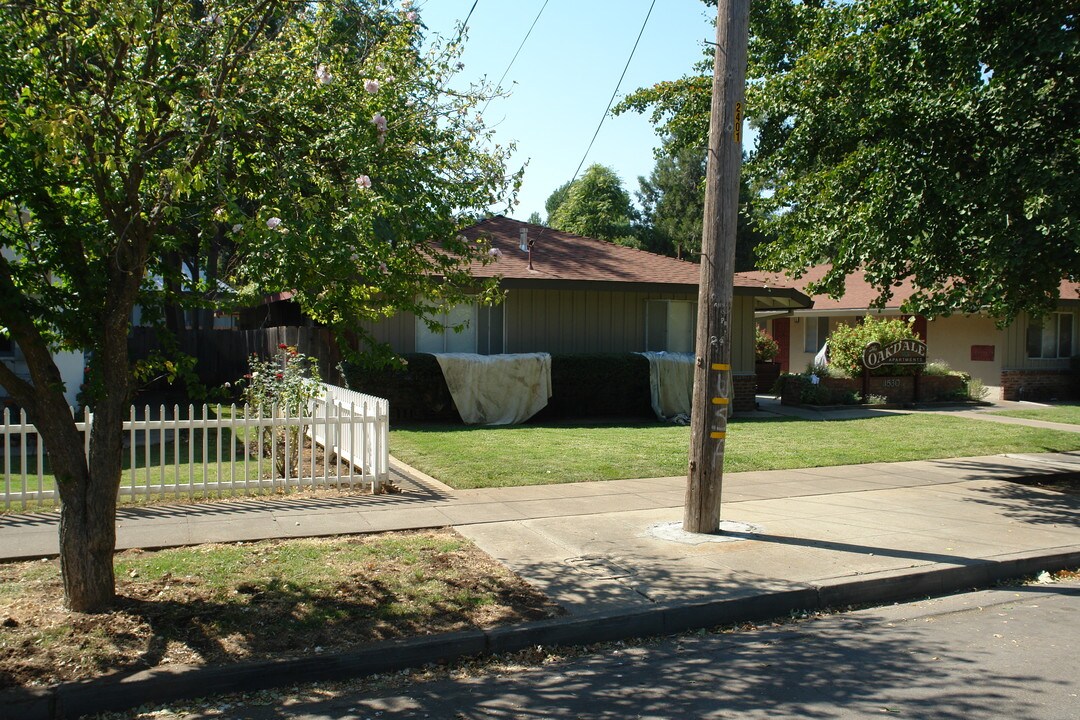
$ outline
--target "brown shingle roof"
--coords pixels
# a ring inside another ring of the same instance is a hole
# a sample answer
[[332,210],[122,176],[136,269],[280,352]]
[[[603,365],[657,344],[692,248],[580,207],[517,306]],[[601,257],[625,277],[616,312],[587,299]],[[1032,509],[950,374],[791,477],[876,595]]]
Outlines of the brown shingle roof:
[[[834,299],[825,294],[811,295],[814,304],[811,312],[824,311],[850,310],[855,311],[867,310],[878,296],[878,291],[867,282],[864,272],[860,270],[846,277],[846,292],[840,299]],[[806,284],[820,280],[831,269],[831,265],[826,264],[810,268],[798,281],[785,274],[757,272],[743,273],[744,278],[764,286],[783,287],[794,287],[806,293]],[[914,287],[908,278],[893,288],[893,296],[884,307],[897,310],[914,292]],[[1080,283],[1062,281],[1059,290],[1059,297],[1063,300],[1076,301],[1080,296]]]
[[[663,284],[683,285],[696,289],[700,278],[700,266],[695,263],[556,230],[496,215],[482,221],[464,231],[466,237],[473,239],[483,236],[488,238],[492,247],[500,249],[501,257],[488,264],[474,263],[470,270],[473,277],[513,279]],[[734,282],[736,288],[761,289],[762,285],[757,279],[738,272]],[[531,271],[528,254],[519,250],[520,232],[523,228],[533,243]],[[790,291],[795,285],[789,280],[786,284],[774,284],[771,289]],[[794,299],[799,293],[785,292]]]

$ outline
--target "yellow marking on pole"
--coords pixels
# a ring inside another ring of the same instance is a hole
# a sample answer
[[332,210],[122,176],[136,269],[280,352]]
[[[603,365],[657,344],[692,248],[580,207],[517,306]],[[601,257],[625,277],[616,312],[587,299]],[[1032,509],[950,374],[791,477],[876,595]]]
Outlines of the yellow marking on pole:
[[721,397],[712,398],[712,404],[717,405],[729,405],[729,399]]
[[726,432],[712,432],[709,436],[713,439],[726,439]]
[[729,364],[713,363],[711,369],[717,371],[727,371],[731,369],[731,367]]

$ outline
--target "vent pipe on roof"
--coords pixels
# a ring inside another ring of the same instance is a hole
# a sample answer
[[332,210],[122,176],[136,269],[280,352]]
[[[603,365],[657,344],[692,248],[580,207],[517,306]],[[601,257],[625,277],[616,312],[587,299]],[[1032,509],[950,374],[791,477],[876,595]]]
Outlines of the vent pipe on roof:
[[524,252],[528,252],[529,249],[528,244],[528,228],[521,228],[519,232],[519,247],[520,251]]

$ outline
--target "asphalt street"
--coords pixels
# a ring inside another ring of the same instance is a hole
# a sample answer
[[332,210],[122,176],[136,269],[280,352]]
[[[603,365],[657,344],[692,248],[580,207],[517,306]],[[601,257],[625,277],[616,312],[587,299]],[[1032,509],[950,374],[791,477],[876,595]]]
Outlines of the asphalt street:
[[1080,622],[1080,582],[1009,587],[851,612],[731,633],[699,633],[637,644],[611,644],[603,653],[584,656],[504,676],[482,676],[414,684],[384,693],[352,694],[321,690],[318,697],[298,694],[269,704],[246,706],[234,699],[181,715],[188,720],[225,717],[252,720],[294,720],[416,718],[481,719],[597,718],[683,719],[688,718],[988,718],[1076,720],[1080,715]]

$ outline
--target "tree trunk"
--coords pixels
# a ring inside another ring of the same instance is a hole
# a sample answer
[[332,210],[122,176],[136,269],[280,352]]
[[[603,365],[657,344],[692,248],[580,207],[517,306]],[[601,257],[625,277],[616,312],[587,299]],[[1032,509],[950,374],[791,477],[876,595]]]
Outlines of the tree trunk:
[[43,432],[49,451],[50,460],[56,470],[61,500],[59,542],[65,606],[77,612],[100,612],[111,607],[116,592],[113,560],[116,538],[116,506],[122,468],[123,424],[130,399],[124,382],[116,391],[100,399],[94,410],[89,459],[83,454],[82,438],[74,431],[75,443],[58,443]]
[[60,558],[66,608],[79,612],[99,612],[111,608],[115,595],[115,580],[113,559],[116,537],[115,522],[118,479],[112,482],[88,472],[86,478],[62,496],[60,532]]

